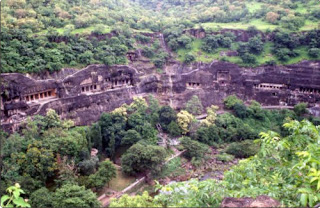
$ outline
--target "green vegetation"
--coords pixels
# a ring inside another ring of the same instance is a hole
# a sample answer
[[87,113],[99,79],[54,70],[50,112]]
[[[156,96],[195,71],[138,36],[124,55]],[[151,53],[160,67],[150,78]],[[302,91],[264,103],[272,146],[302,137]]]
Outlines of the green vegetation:
[[21,189],[19,184],[17,183],[13,186],[11,186],[7,188],[7,190],[8,194],[6,195],[1,196],[1,206],[4,207],[31,207],[29,203],[25,202],[25,201],[20,195],[24,194],[24,191]]
[[194,115],[200,115],[202,113],[203,109],[202,103],[201,102],[199,98],[197,97],[199,96],[194,95],[186,104],[186,110],[190,113]]
[[116,177],[116,169],[111,161],[107,160],[102,162],[101,161],[99,169],[93,174],[89,176],[90,185],[93,187],[100,189],[101,188],[106,184],[110,184],[109,183],[112,179]]
[[[317,158],[319,157],[319,146],[320,134],[317,127],[305,120],[300,122],[292,120],[283,125],[289,132],[287,136],[283,137],[274,132],[261,133],[261,149],[256,155],[248,159],[241,161],[239,165],[234,166],[231,170],[226,172],[222,181],[211,180],[199,181],[194,179],[184,182],[172,183],[165,186],[158,186],[160,193],[153,198],[144,199],[149,203],[158,204],[164,207],[175,206],[200,207],[209,206],[216,207],[220,205],[224,197],[256,197],[263,194],[268,195],[280,201],[283,206],[295,206],[312,207],[320,201],[318,197],[319,183],[319,166]],[[226,155],[219,156],[220,159],[226,159]],[[115,199],[114,203],[124,200],[121,197],[117,202]],[[141,196],[135,196],[140,199]]]
[[[254,66],[271,62],[285,64],[295,63],[305,59],[316,59],[319,55],[319,46],[315,47],[304,41],[296,41],[298,44],[292,52],[292,48],[278,50],[276,43],[266,43],[261,53],[242,54],[241,58],[237,57],[220,57],[220,53],[230,50],[236,50],[239,44],[231,37],[222,37],[225,35],[214,35],[211,44],[207,44],[211,36],[207,36],[206,40],[196,40],[184,31],[193,28],[203,28],[209,35],[213,31],[224,29],[260,30],[269,35],[272,31],[283,30],[288,33],[302,31],[312,31],[318,29],[320,14],[317,0],[307,1],[303,0],[289,1],[282,0],[276,3],[270,0],[258,1],[254,0],[246,1],[191,1],[187,0],[171,1],[163,1],[155,0],[149,1],[117,0],[91,0],[85,3],[77,0],[72,2],[63,0],[42,2],[35,0],[26,1],[20,0],[2,1],[1,8],[1,32],[2,42],[1,49],[3,56],[1,60],[3,72],[26,72],[57,71],[64,67],[83,67],[89,64],[103,64],[110,65],[127,63],[126,54],[128,50],[142,49],[142,54],[151,59],[157,68],[162,68],[168,59],[168,54],[159,48],[160,44],[141,33],[159,32],[163,33],[165,40],[172,51],[177,52],[177,59],[187,64],[195,61],[210,62],[214,59],[229,61],[246,66]],[[307,36],[301,39],[309,40]],[[215,44],[217,38],[219,43]]]
[[177,157],[171,160],[167,163],[164,166],[159,173],[155,173],[155,177],[157,178],[174,177],[181,175],[185,173],[185,169],[184,169],[180,166],[184,163],[182,163],[182,159],[179,157]]
[[209,147],[206,145],[197,141],[190,139],[192,138],[186,137],[182,137],[180,140],[182,145],[186,151],[184,154],[187,158],[192,160],[194,162],[204,162],[202,161],[206,159],[206,154],[209,153]]
[[166,156],[166,152],[164,148],[152,145],[148,145],[140,143],[137,143],[129,148],[127,152],[121,158],[123,172],[127,174],[134,175],[141,172],[150,170],[156,172],[160,170],[160,166],[164,161]]
[[[183,174],[189,174],[183,166],[186,163],[199,170],[209,162],[217,147],[222,148],[216,156],[216,160],[228,163],[236,158],[248,158],[227,172],[222,182],[188,180],[184,183],[177,183],[162,187],[157,185],[161,190],[153,199],[148,196],[133,198],[127,196],[111,202],[122,206],[140,203],[147,206],[156,205],[167,206],[180,205],[187,206],[219,205],[225,196],[250,196],[255,197],[262,194],[267,194],[281,201],[284,205],[297,206],[313,205],[318,201],[316,184],[318,173],[312,161],[316,161],[319,136],[318,128],[308,121],[303,120],[307,115],[305,103],[296,105],[294,111],[284,110],[275,110],[271,111],[262,109],[259,103],[251,101],[250,105],[244,105],[243,101],[235,96],[229,96],[224,100],[225,108],[231,112],[216,115],[217,107],[213,106],[207,108],[208,117],[203,122],[194,119],[194,115],[182,109],[178,114],[168,106],[160,106],[156,98],[135,98],[131,104],[125,104],[111,112],[102,115],[98,122],[88,127],[73,127],[73,121],[61,120],[55,111],[49,110],[46,116],[37,116],[26,121],[19,132],[9,135],[3,142],[1,153],[3,163],[1,187],[7,187],[15,181],[22,185],[26,195],[30,200],[30,205],[36,207],[74,207],[79,204],[83,207],[93,207],[100,206],[94,191],[104,191],[110,189],[120,191],[134,181],[134,176],[150,173],[157,178],[168,177],[189,177]],[[176,149],[185,150],[181,158],[176,158],[164,165],[165,161],[177,150],[167,149],[158,145],[158,123],[162,126],[164,132],[179,138],[180,144]],[[179,189],[184,186],[184,194],[191,197],[189,201],[184,201],[176,191],[175,186]],[[100,151],[97,156],[90,156],[92,146]],[[194,97],[191,101],[199,108],[201,102]],[[122,171],[116,170],[113,162],[120,163]],[[314,124],[320,124],[319,119],[308,117]],[[8,201],[11,196],[2,199],[3,203],[12,203]],[[6,190],[0,188],[1,195],[5,195]],[[301,199],[300,203],[294,200],[297,198]],[[208,190],[214,190],[208,194]],[[195,113],[199,113],[196,108]]]
[[[292,64],[297,63],[303,60],[315,60],[320,57],[320,53],[317,35],[318,31],[311,31],[304,36],[295,39],[289,38],[291,34],[283,31],[276,31],[276,38],[274,41],[262,42],[259,35],[252,38],[246,43],[231,41],[230,45],[221,45],[218,40],[224,37],[220,35],[212,36],[208,36],[204,39],[197,39],[190,43],[190,48],[179,48],[177,51],[177,59],[182,62],[186,60],[186,55],[190,54],[194,56],[196,61],[208,63],[212,62],[213,59],[232,62],[242,66],[256,66],[266,64]],[[289,42],[282,44],[279,39],[291,39],[295,43],[292,48]],[[237,51],[238,56],[226,56],[225,53]],[[227,32],[226,34],[227,38],[233,40],[232,35],[229,37]],[[311,40],[308,38],[314,39],[311,41],[304,41],[307,40]],[[211,43],[207,42],[211,39]]]
[[127,187],[136,180],[134,179],[136,178],[127,175],[120,170],[117,170],[117,176],[111,180],[107,186],[109,188],[116,191],[121,191]]
[[[23,124],[20,134],[16,133],[9,136],[1,147],[2,166],[1,177],[1,187],[10,185],[13,181],[19,183],[23,187],[24,191],[13,191],[14,197],[18,197],[17,193],[25,193],[26,197],[30,196],[32,206],[41,207],[45,206],[52,207],[73,207],[77,206],[88,207],[95,207],[100,206],[94,193],[86,187],[77,185],[81,183],[80,179],[89,175],[89,178],[93,176],[100,181],[107,182],[114,176],[111,162],[108,163],[108,167],[104,168],[106,162],[102,162],[96,173],[96,165],[99,163],[92,157],[90,157],[91,143],[86,134],[89,128],[83,127],[78,127],[72,128],[73,122],[68,120],[62,121],[54,110],[49,110],[46,116],[35,116],[33,120],[29,119]],[[20,199],[16,200],[10,201],[22,203]],[[4,195],[4,191],[2,187],[0,195]],[[50,192],[44,188],[47,184]],[[77,168],[76,163],[82,168]],[[93,184],[98,187],[100,184]],[[24,208],[28,204],[23,204]],[[91,161],[86,163],[83,161]]]
[[226,151],[226,153],[233,155],[238,158],[246,158],[252,156],[253,156],[258,153],[260,147],[259,144],[256,144],[249,140],[243,140],[245,141],[231,143],[227,148]]
[[217,160],[220,161],[225,162],[229,162],[233,160],[234,158],[234,156],[226,153],[221,153],[223,154],[218,154],[217,156]]
[[92,208],[101,206],[100,202],[97,200],[97,196],[90,190],[86,190],[85,187],[76,185],[68,184],[67,184],[56,190],[53,197],[52,206],[55,207],[63,207],[70,208],[79,206],[80,207],[90,207]]

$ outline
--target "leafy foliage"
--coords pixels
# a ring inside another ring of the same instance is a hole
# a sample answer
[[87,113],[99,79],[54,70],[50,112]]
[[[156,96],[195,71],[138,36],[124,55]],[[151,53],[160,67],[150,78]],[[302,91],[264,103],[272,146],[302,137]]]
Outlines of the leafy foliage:
[[186,111],[183,110],[181,111],[177,114],[177,120],[178,124],[182,131],[182,135],[183,133],[184,135],[188,133],[189,131],[189,126],[194,119],[193,115],[189,113]]
[[226,151],[226,153],[233,155],[238,158],[246,158],[252,156],[254,156],[259,150],[259,145],[254,143],[252,140],[243,140],[245,141],[231,143],[227,148]]
[[116,177],[116,169],[113,163],[109,160],[104,160],[106,161],[101,162],[98,171],[93,174],[89,176],[89,180],[92,187],[101,188],[106,184],[108,184],[112,179]]
[[48,189],[44,187],[42,187],[31,194],[30,199],[31,206],[34,207],[40,208],[41,207],[50,207],[54,206],[52,204],[53,197],[52,193],[50,193]]
[[54,207],[84,207],[89,208],[100,207],[101,205],[96,196],[91,190],[86,190],[84,186],[80,186],[71,184],[67,184],[56,190],[54,194],[53,200],[52,202]]
[[225,173],[225,178],[221,181],[210,180],[200,181],[194,179],[184,182],[175,182],[165,186],[157,185],[160,192],[152,201],[166,207],[173,206],[186,206],[199,207],[210,206],[215,207],[220,205],[224,197],[256,197],[260,195],[267,195],[279,200],[285,206],[295,206],[312,207],[320,202],[319,193],[320,188],[319,171],[319,143],[320,139],[319,126],[317,127],[308,121],[304,120],[300,122],[292,120],[283,125],[290,133],[285,138],[276,133],[271,131],[265,133],[261,133],[261,150],[254,156],[244,160]]
[[25,202],[25,201],[20,195],[24,194],[24,191],[21,189],[19,184],[17,183],[13,186],[11,186],[7,188],[7,190],[8,194],[1,197],[1,206],[4,207],[31,207],[29,203]]
[[184,137],[180,138],[181,143],[186,150],[186,151],[184,154],[187,158],[191,159],[193,158],[200,161],[204,160],[206,157],[206,155],[209,151],[209,147],[206,145],[192,139],[188,137]]
[[119,200],[112,199],[111,204],[110,202],[110,207],[156,207],[159,205],[152,201],[152,197],[150,196],[149,196],[148,192],[145,191],[140,197],[140,195],[136,196],[130,196],[127,194],[125,194],[118,199]]
[[160,166],[164,161],[166,156],[166,152],[163,147],[162,147],[151,145],[140,143],[136,143],[128,149],[124,155],[121,158],[122,169],[124,173],[132,175],[146,171],[150,170],[155,171],[159,170]]
[[203,107],[201,101],[198,97],[199,96],[194,95],[186,104],[186,110],[193,115],[200,115],[202,113],[203,109]]

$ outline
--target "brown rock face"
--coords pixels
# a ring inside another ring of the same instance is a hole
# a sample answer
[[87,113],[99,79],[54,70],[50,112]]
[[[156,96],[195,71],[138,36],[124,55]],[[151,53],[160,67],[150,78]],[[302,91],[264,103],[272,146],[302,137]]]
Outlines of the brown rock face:
[[237,198],[227,197],[222,201],[221,206],[222,207],[262,207],[260,208],[269,207],[280,207],[281,204],[276,200],[270,197],[265,195],[260,195],[262,196],[259,196],[255,199],[249,197]]
[[226,199],[225,197],[221,204],[221,207],[249,207],[249,205],[255,200],[249,197],[239,198],[226,197]]
[[200,98],[204,107],[214,104],[222,107],[224,98],[234,94],[245,101],[255,100],[266,106],[287,108],[301,102],[309,103],[310,111],[315,115],[320,115],[320,61],[305,61],[298,64],[283,66],[263,66],[256,68],[242,68],[235,64],[216,61],[208,64],[198,63],[187,66],[174,61],[167,63],[165,72],[161,74],[154,73],[149,65],[132,63],[128,66],[121,65],[109,67],[104,65],[91,65],[81,70],[65,69],[53,74],[46,73],[35,75],[25,75],[17,73],[5,73],[0,75],[1,83],[0,88],[1,92],[0,113],[2,127],[10,131],[14,130],[27,116],[44,115],[49,108],[54,109],[62,119],[73,119],[77,125],[87,125],[98,120],[102,112],[109,112],[123,104],[132,102],[133,97],[138,96],[146,97],[151,93],[160,100],[162,104],[169,104],[178,110],[185,107],[185,103],[195,94]]

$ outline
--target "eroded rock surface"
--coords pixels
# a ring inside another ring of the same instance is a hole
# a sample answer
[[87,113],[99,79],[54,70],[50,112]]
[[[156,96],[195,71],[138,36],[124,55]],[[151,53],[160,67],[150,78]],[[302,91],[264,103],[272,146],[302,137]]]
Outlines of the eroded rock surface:
[[235,64],[216,61],[208,64],[198,63],[189,66],[173,61],[167,63],[163,73],[156,73],[152,63],[143,63],[139,56],[138,52],[132,52],[130,56],[135,57],[134,53],[138,53],[136,59],[127,66],[121,65],[109,67],[104,65],[91,65],[81,70],[65,69],[53,74],[27,75],[15,73],[1,74],[1,125],[8,130],[13,130],[28,116],[32,116],[37,114],[44,115],[49,108],[54,109],[62,118],[73,119],[77,125],[87,125],[97,120],[103,112],[108,112],[125,103],[130,103],[135,96],[145,96],[152,94],[161,100],[162,104],[168,104],[177,109],[183,108],[188,100],[195,94],[199,97],[205,107],[215,104],[221,106],[224,98],[229,95],[235,94],[244,101],[255,100],[266,106],[293,106],[300,102],[307,102],[313,114],[319,115],[320,87],[320,61],[305,61],[298,64],[283,66],[263,66],[256,68],[241,68]]
[[260,195],[255,199],[248,197],[238,198],[228,197],[224,198],[224,199],[221,204],[221,207],[262,207],[260,208],[269,207],[280,207],[281,205],[278,201],[268,196],[264,195]]

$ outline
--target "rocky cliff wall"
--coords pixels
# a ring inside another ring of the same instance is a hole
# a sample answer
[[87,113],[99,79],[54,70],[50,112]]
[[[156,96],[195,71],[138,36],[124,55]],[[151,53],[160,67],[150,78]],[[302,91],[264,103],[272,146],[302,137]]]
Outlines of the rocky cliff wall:
[[223,100],[226,96],[234,94],[245,101],[256,100],[264,105],[279,106],[292,106],[300,102],[307,102],[313,113],[319,115],[320,93],[320,61],[305,61],[298,64],[283,66],[263,66],[256,68],[242,68],[234,64],[224,62],[214,61],[210,64],[196,63],[189,66],[174,62],[168,63],[164,74],[151,73],[143,67],[134,63],[128,66],[119,66],[91,65],[81,70],[65,69],[56,74],[26,75],[14,73],[8,74],[1,74],[1,126],[8,130],[14,130],[28,116],[32,116],[37,114],[44,115],[49,108],[55,109],[62,118],[73,119],[77,125],[87,125],[97,120],[102,112],[109,112],[125,103],[130,103],[134,96],[145,96],[152,94],[160,99],[163,104],[168,104],[177,109],[183,108],[188,100],[194,95],[198,95],[205,107],[213,104],[221,106]]

